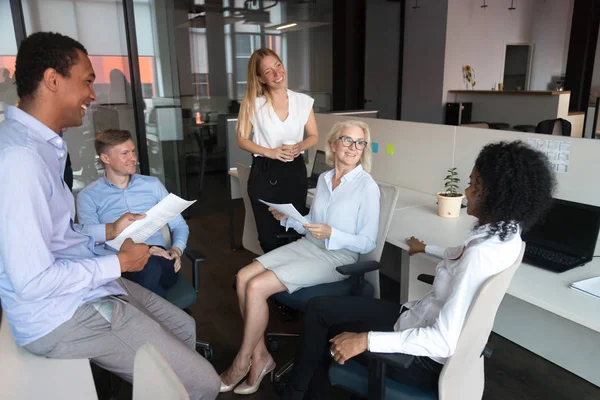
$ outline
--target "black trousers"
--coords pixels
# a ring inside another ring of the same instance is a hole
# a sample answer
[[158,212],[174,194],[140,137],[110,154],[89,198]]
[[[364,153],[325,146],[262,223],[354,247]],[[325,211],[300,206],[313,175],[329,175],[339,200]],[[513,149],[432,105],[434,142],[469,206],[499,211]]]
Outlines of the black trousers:
[[164,298],[167,290],[177,282],[178,276],[174,269],[174,261],[160,256],[156,256],[152,255],[148,260],[144,268],[140,271],[123,273],[123,277],[137,283],[147,289],[155,293]]
[[308,186],[306,167],[302,156],[298,156],[292,162],[284,162],[263,157],[254,157],[248,183],[248,194],[251,201],[261,247],[265,253],[288,243],[288,240],[278,239],[275,236],[286,231],[269,211],[267,206],[259,201],[260,199],[274,203],[292,203],[299,212],[304,215],[306,211],[305,205]]
[[[290,389],[297,392],[310,392],[311,398],[318,399],[326,399],[329,386],[328,371],[332,359],[329,354],[330,344],[328,340],[340,333],[345,332],[393,331],[393,327],[400,314],[401,305],[378,299],[348,296],[350,297],[318,297],[310,301],[305,314],[304,323],[293,369],[291,374]],[[401,383],[426,389],[437,389],[439,376],[443,365],[436,362],[427,357],[417,357],[408,369],[386,368],[386,375]],[[359,355],[355,359],[367,366],[366,356]]]

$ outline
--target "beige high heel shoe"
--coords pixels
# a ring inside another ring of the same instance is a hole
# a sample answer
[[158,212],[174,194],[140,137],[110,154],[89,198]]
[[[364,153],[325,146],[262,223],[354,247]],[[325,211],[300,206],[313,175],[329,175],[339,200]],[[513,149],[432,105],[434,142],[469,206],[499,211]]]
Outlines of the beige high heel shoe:
[[228,392],[234,389],[248,374],[251,368],[251,363],[250,363],[247,368],[247,369],[243,375],[239,377],[236,381],[230,384],[228,384],[224,383],[222,376],[223,374],[220,375],[221,381],[220,393]]
[[234,393],[242,395],[246,395],[255,393],[258,389],[263,379],[267,374],[271,373],[271,381],[273,381],[273,375],[276,365],[276,364],[272,358],[263,368],[263,369],[253,385],[249,385],[247,379],[241,384],[235,388]]

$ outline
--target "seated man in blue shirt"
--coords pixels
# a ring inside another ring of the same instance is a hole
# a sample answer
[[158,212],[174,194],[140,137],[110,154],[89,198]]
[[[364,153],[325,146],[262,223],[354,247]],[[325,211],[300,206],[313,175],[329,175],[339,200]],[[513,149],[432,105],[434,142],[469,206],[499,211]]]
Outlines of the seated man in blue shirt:
[[[95,138],[94,147],[105,169],[106,176],[92,183],[82,190],[77,197],[77,212],[79,224],[89,224],[110,223],[126,212],[145,213],[167,196],[168,192],[157,178],[136,174],[137,156],[135,145],[129,131],[112,129],[99,133]],[[181,264],[180,258],[185,248],[189,234],[189,229],[183,217],[179,215],[168,224],[173,238],[173,246],[167,250],[165,241],[160,231],[156,233],[147,240],[146,244],[153,246],[150,250],[151,256],[143,270],[122,275],[165,298],[166,289],[175,284]]]
[[135,352],[145,343],[153,344],[167,361],[181,381],[192,399],[216,399],[220,386],[219,378],[212,366],[195,351],[195,321],[183,311],[139,285],[121,277],[121,273],[141,271],[150,256],[148,246],[126,240],[117,254],[101,256],[95,251],[95,244],[114,238],[135,220],[144,216],[128,213],[111,224],[74,225],[75,211],[73,196],[63,180],[67,150],[65,142],[59,135],[64,128],[79,126],[90,103],[95,100],[93,85],[95,74],[86,50],[78,41],[56,33],[38,32],[21,41],[16,60],[16,85],[20,100],[19,107],[6,107],[4,120],[0,125],[0,169],[3,173],[0,195],[0,299],[15,342],[34,354],[51,358],[88,359],[132,382]]

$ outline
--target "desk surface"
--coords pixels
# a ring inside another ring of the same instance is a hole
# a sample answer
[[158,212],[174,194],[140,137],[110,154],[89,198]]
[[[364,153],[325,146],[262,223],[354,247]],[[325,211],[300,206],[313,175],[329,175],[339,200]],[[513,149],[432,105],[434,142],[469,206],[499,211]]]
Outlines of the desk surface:
[[88,400],[97,399],[97,396],[89,362],[87,359],[68,360],[48,359],[32,355],[15,344],[6,321],[3,319],[0,329],[0,397],[7,399],[43,399],[54,400],[83,399]]
[[[570,283],[600,275],[600,259],[595,258],[592,262],[563,273],[558,274],[523,263],[516,273],[508,290],[508,294],[600,333],[600,300],[569,288]],[[454,219],[447,219],[437,216],[437,205],[431,204],[421,206],[396,210],[387,238],[388,242],[406,250],[405,238],[415,236],[427,243],[445,246],[459,245],[473,226],[476,220],[472,217],[468,216],[465,209],[461,210],[461,217]]]

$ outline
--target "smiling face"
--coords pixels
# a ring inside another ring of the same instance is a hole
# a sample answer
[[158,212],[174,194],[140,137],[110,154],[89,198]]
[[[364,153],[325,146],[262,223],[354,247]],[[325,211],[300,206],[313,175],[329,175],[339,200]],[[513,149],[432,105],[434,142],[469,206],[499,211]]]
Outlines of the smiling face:
[[93,86],[95,75],[92,65],[87,55],[80,50],[76,50],[78,56],[78,60],[70,69],[68,76],[64,76],[60,74],[56,74],[57,85],[56,96],[53,97],[56,102],[56,109],[60,111],[60,119],[62,127],[72,127],[81,126],[83,122],[83,117],[91,102],[95,101],[96,97]]
[[100,158],[104,165],[107,171],[111,171],[114,175],[122,176],[131,175],[136,173],[137,165],[137,154],[135,146],[132,140],[128,140],[123,143],[108,148],[105,152],[100,155]]
[[286,70],[279,59],[271,55],[268,55],[261,60],[258,74],[259,82],[270,90],[275,89],[287,88]]
[[[337,167],[345,167],[354,168],[359,163],[364,150],[358,149],[355,143],[353,143],[348,147],[346,147],[344,141],[349,141],[348,137],[354,141],[362,140],[366,140],[363,130],[357,126],[352,126],[348,127],[344,127],[336,139],[330,144],[334,157],[334,165]],[[344,137],[343,140],[339,138]]]

